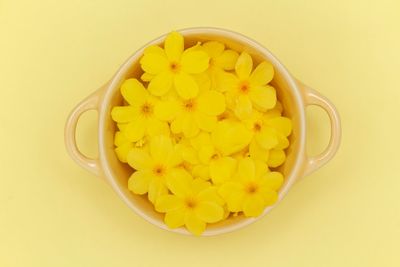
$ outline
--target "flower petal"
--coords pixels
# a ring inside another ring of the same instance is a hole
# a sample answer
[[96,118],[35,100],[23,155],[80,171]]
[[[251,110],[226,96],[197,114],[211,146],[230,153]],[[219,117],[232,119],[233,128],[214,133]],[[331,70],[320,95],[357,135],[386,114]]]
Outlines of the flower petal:
[[169,67],[169,63],[165,55],[160,54],[152,52],[147,52],[149,53],[144,53],[143,57],[140,60],[141,68],[147,73],[154,75],[161,73],[163,71],[167,70]]
[[238,79],[234,74],[219,70],[221,71],[218,71],[214,72],[215,85],[215,89],[218,91],[222,92],[233,91],[238,88],[239,81]]
[[249,78],[251,72],[253,67],[253,62],[251,57],[248,53],[244,52],[242,52],[238,58],[235,67],[235,71],[237,75],[241,80]]
[[132,148],[134,149],[131,149],[127,156],[127,161],[130,166],[136,170],[143,170],[150,169],[153,163],[153,160],[145,150],[137,148]]
[[206,223],[200,219],[198,217],[194,212],[187,212],[185,216],[185,223],[186,227],[189,231],[195,235],[199,236],[200,235],[203,233],[206,227]]
[[246,197],[243,203],[243,211],[245,216],[248,217],[256,217],[260,215],[263,211],[265,207],[265,203],[263,198],[259,195],[257,194],[255,195]]
[[152,175],[149,172],[145,171],[135,171],[130,177],[128,181],[128,189],[134,193],[137,194],[142,195],[148,192],[149,188],[149,185],[152,179]]
[[267,84],[273,79],[274,73],[274,69],[271,63],[264,61],[263,62],[259,64],[251,74],[249,79],[251,84],[255,86],[263,85]]
[[276,134],[275,130],[269,127],[263,127],[261,131],[257,135],[256,133],[255,138],[257,142],[262,148],[267,149],[267,150],[275,147],[278,143],[277,135]]
[[263,86],[259,86],[251,87],[250,90],[249,95],[252,101],[255,105],[258,108],[262,111],[265,111],[274,107],[276,103],[276,93],[275,89],[271,86],[267,85]]
[[215,58],[220,55],[224,50],[225,47],[223,43],[215,41],[207,41],[209,42],[205,42],[202,46],[203,48],[206,52],[211,58]]
[[155,76],[155,75],[145,72],[140,76],[142,77],[140,77],[142,81],[148,82],[152,80]]
[[237,117],[242,120],[246,119],[250,117],[253,109],[252,108],[252,104],[250,98],[246,95],[239,95],[239,96],[236,101],[236,104],[234,112]]
[[193,181],[192,179],[191,185],[192,193],[196,195],[200,192],[204,191],[205,190],[211,186],[210,182],[206,181],[203,179],[194,179]]
[[130,151],[134,146],[133,147],[133,143],[126,143],[124,144],[119,146],[115,148],[115,152],[117,156],[120,161],[126,163],[127,161],[127,156]]
[[196,97],[199,91],[199,87],[194,78],[188,74],[182,72],[174,75],[174,85],[178,95],[184,99],[188,99]]
[[236,51],[232,50],[225,50],[222,54],[213,60],[215,66],[219,67],[225,70],[233,70],[235,67],[235,65],[239,56],[239,55]]
[[213,115],[215,116],[220,114],[224,112],[226,107],[225,102],[225,98],[223,94],[217,91],[211,90],[210,90],[201,94],[198,98],[198,109],[203,113],[209,115]]
[[292,130],[292,124],[290,119],[285,117],[276,117],[267,120],[268,125],[272,126],[274,128],[279,132],[285,136],[285,137],[289,136]]
[[181,63],[182,71],[192,74],[195,74],[203,72],[208,68],[209,64],[209,57],[207,53],[203,51],[186,51],[182,53]]
[[168,136],[170,132],[169,131],[169,127],[167,122],[160,121],[154,118],[150,118],[152,119],[148,119],[147,126],[147,132],[150,137],[154,136],[163,135]]
[[118,123],[125,123],[130,122],[139,116],[139,111],[137,107],[129,106],[114,106],[111,112],[111,116],[114,121]]
[[[197,124],[198,128],[199,128],[207,132],[209,132],[213,131],[216,125],[217,121],[217,117],[204,114],[199,112],[200,113],[196,113],[195,117],[195,121]],[[192,136],[194,136],[193,134]]]
[[197,151],[192,147],[189,145],[188,145],[180,143],[176,145],[177,152],[178,152],[183,160],[191,164],[195,164],[198,163]]
[[230,157],[224,157],[210,161],[210,176],[214,184],[220,184],[227,181],[232,178],[233,175],[236,168],[236,161],[234,158]]
[[175,195],[179,197],[184,197],[191,192],[190,184],[192,180],[192,176],[185,170],[180,168],[176,168],[172,170],[170,170],[170,175],[167,175],[166,179],[166,183],[169,190]]
[[146,130],[146,122],[143,117],[139,116],[138,115],[137,120],[136,120],[127,124],[126,128],[124,129],[124,133],[127,138],[128,139],[132,142],[135,142],[143,138]]
[[277,192],[272,190],[268,187],[265,186],[260,188],[260,192],[259,197],[260,196],[263,198],[265,207],[268,206],[270,206],[276,203],[278,199],[278,194]]
[[158,162],[164,162],[170,153],[172,152],[173,148],[172,142],[170,138],[166,136],[162,135],[158,136],[156,136],[151,139],[150,146],[150,154],[155,161]]
[[197,196],[200,201],[207,201],[217,203],[218,205],[222,205],[225,203],[223,199],[219,196],[218,192],[218,188],[215,186],[208,186],[208,187],[200,192]]
[[154,115],[159,119],[165,121],[170,121],[174,119],[178,113],[179,111],[179,102],[175,100],[171,99],[163,101],[161,101],[155,106],[154,111]]
[[267,173],[263,175],[261,180],[262,182],[262,186],[265,186],[272,190],[276,191],[277,190],[282,186],[283,182],[284,179],[282,174],[279,172],[267,172]]
[[268,160],[269,154],[269,150],[263,148],[259,145],[257,141],[253,139],[249,147],[249,151],[251,158],[252,158],[266,162]]
[[185,209],[181,208],[182,209],[179,209],[167,212],[164,218],[164,221],[167,226],[171,228],[177,228],[183,226],[185,223],[185,213],[186,215]]
[[281,150],[288,148],[290,144],[288,139],[282,135],[278,133],[277,135],[278,143],[274,148],[275,149],[283,149]]
[[199,150],[198,148],[198,152],[199,160],[204,164],[209,164],[210,161],[212,156],[216,153],[213,145],[211,144],[204,144]]
[[125,100],[131,105],[133,105],[139,101],[141,102],[142,101],[148,98],[149,94],[147,90],[144,88],[143,84],[136,79],[126,79],[121,86],[121,93]]
[[246,182],[255,178],[255,164],[253,160],[253,159],[247,157],[240,160],[238,163],[237,178],[239,178],[241,181]]
[[159,197],[158,198],[155,204],[155,210],[159,212],[170,212],[170,211],[178,209],[183,208],[184,205],[183,200],[174,195],[166,194]]
[[167,71],[164,71],[154,77],[150,82],[148,86],[148,91],[149,89],[150,93],[156,96],[162,96],[168,93],[168,92],[171,88],[173,83],[173,74]]
[[184,50],[184,40],[183,36],[179,33],[174,31],[174,32],[169,33],[166,38],[164,45],[165,52],[167,56],[170,61],[179,61]]
[[238,212],[242,210],[242,204],[244,197],[244,193],[243,188],[239,183],[235,182],[227,182],[223,184],[222,184],[218,190],[219,195],[226,201],[228,210],[232,212]]
[[168,190],[167,188],[161,179],[152,179],[152,180],[149,185],[148,192],[148,198],[150,201],[150,202],[154,204],[160,196],[168,194]]
[[118,147],[130,142],[129,140],[122,131],[116,131],[114,137],[114,145]]
[[199,129],[197,121],[194,120],[192,116],[188,115],[190,116],[184,116],[182,122],[182,131],[185,137],[190,138],[194,137],[195,136],[199,133],[200,129]]
[[214,223],[223,219],[224,213],[224,212],[223,208],[219,205],[213,202],[204,202],[204,201],[199,203],[195,210],[195,213],[199,219],[207,223]]
[[269,156],[267,162],[268,166],[273,168],[277,167],[281,165],[285,162],[286,158],[285,152],[283,150],[279,149],[271,149],[269,152]]
[[209,133],[201,131],[195,138],[190,139],[190,144],[197,150],[199,150],[206,145],[212,145],[211,137]]
[[192,174],[194,178],[199,178],[204,180],[208,180],[210,178],[209,175],[209,167],[206,165],[195,165],[192,170]]

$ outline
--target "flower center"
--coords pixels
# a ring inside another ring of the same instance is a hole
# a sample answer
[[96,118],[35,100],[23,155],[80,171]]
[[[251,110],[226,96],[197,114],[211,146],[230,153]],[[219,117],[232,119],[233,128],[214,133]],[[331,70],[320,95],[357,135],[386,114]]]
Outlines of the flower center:
[[180,167],[188,171],[192,170],[191,169],[191,164],[189,162],[185,161],[182,162],[182,163],[177,166]]
[[147,116],[145,117],[152,115],[153,113],[153,107],[149,102],[148,104],[147,102],[142,105],[140,110],[141,110],[142,115]]
[[166,171],[164,167],[162,165],[158,165],[153,168],[153,173],[157,176],[162,176],[164,175]]
[[183,104],[185,110],[189,112],[193,112],[196,108],[196,103],[194,99],[190,99],[186,101]]
[[260,123],[259,122],[257,122],[255,123],[254,124],[253,130],[256,132],[259,132],[260,131],[262,127]]
[[247,94],[249,92],[250,86],[250,85],[248,81],[242,81],[239,86],[239,91],[244,94]]
[[171,62],[170,65],[170,70],[175,73],[177,73],[179,71],[180,67],[179,63],[175,62]]
[[190,209],[194,209],[197,205],[197,201],[194,198],[190,197],[186,199],[185,202],[186,207]]
[[217,116],[217,120],[220,121],[224,120],[225,119],[229,118],[229,114],[226,112],[223,113]]
[[216,153],[214,153],[211,157],[212,160],[215,160],[219,158],[219,155]]
[[259,188],[257,187],[259,186],[253,183],[249,183],[246,187],[246,192],[250,194],[253,194],[257,192]]

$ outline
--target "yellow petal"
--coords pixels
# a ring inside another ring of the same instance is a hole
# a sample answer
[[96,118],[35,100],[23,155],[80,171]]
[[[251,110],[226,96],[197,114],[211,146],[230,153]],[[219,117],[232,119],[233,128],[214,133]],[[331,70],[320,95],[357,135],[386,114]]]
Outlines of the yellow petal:
[[167,56],[170,61],[179,61],[181,56],[184,49],[184,39],[182,35],[180,33],[176,32],[170,32],[166,38],[164,46],[165,52]]
[[135,171],[130,177],[128,181],[128,189],[136,194],[138,194],[142,195],[148,192],[149,188],[149,185],[152,179],[152,176],[148,173],[150,172],[142,171]]
[[236,101],[235,111],[235,115],[240,119],[243,120],[249,118],[251,115],[253,109],[252,108],[252,104],[250,98],[246,95],[239,95],[239,96]]
[[186,51],[182,54],[181,63],[182,71],[192,74],[200,73],[205,71],[208,68],[209,64],[209,57],[206,52],[202,51]]
[[251,74],[249,79],[251,84],[255,86],[263,85],[267,84],[273,79],[274,73],[274,69],[271,63],[264,61],[263,62],[259,64]]
[[165,121],[170,121],[174,119],[178,113],[180,109],[179,108],[179,102],[175,100],[171,99],[168,100],[162,101],[161,101],[155,106],[154,111],[155,116],[159,119]]
[[125,123],[130,122],[136,118],[138,115],[139,117],[139,112],[137,108],[136,107],[128,106],[114,106],[111,112],[111,116],[114,121],[118,123]]
[[203,179],[193,179],[191,183],[191,192],[195,195],[196,195],[201,192],[207,189],[208,188],[210,188],[210,182],[206,181]]
[[232,50],[225,50],[222,54],[213,60],[215,66],[217,66],[225,70],[233,70],[235,67],[235,65],[239,56],[239,55],[236,51]]
[[269,150],[263,148],[253,139],[254,140],[250,143],[249,150],[250,156],[255,159],[260,160],[265,162],[268,160],[269,156]]
[[174,75],[174,85],[178,95],[184,99],[190,99],[196,97],[199,91],[199,87],[194,78],[188,74],[182,72]]
[[125,136],[132,142],[135,142],[143,138],[146,130],[146,125],[147,127],[145,120],[141,117],[137,117],[137,120],[134,121],[130,123],[125,127],[124,132]]
[[152,79],[156,76],[154,75],[146,72],[142,74],[140,78],[141,78],[142,81],[148,82],[152,80]]
[[213,90],[209,90],[201,94],[198,99],[198,109],[203,113],[209,115],[213,115],[215,116],[220,114],[224,112],[226,107],[225,102],[225,98],[223,94],[219,92]]
[[149,94],[142,84],[136,79],[126,79],[121,86],[121,93],[125,100],[131,105],[140,101],[140,102],[148,98]]
[[152,119],[148,119],[147,124],[147,132],[150,137],[154,136],[163,135],[168,136],[170,132],[169,131],[169,127],[167,122],[160,121],[154,118],[150,118]]
[[175,195],[179,197],[184,197],[190,193],[191,189],[190,184],[192,180],[192,176],[185,170],[181,168],[175,168],[177,169],[170,170],[170,174],[166,176],[166,183],[169,190]]
[[149,155],[145,150],[137,148],[132,148],[134,149],[131,149],[127,156],[127,161],[129,165],[133,168],[137,170],[143,170],[150,169],[153,163],[153,161]]
[[200,129],[199,129],[197,121],[196,122],[192,116],[185,116],[183,117],[182,126],[182,131],[185,137],[190,138],[194,137],[195,136],[199,133]]
[[234,74],[223,71],[217,71],[213,74],[215,74],[214,78],[215,80],[215,89],[221,92],[233,91],[238,88],[239,81],[237,77]]
[[273,148],[276,149],[280,149],[282,150],[287,148],[290,144],[288,139],[282,135],[281,134],[277,134],[278,144]]
[[199,159],[203,164],[209,164],[210,161],[212,157],[216,153],[213,145],[208,143],[204,145],[198,149],[198,153]]
[[271,86],[267,85],[263,86],[258,86],[252,87],[251,86],[249,95],[252,101],[255,105],[255,107],[256,107],[262,111],[265,111],[274,107],[276,103],[276,93],[275,89]]
[[177,228],[183,226],[185,223],[185,211],[182,207],[181,209],[174,210],[167,212],[164,218],[164,221],[167,226],[171,228]]
[[156,96],[162,96],[168,93],[172,86],[173,82],[173,76],[170,72],[164,71],[166,72],[162,72],[154,77],[150,82],[148,86],[148,91],[149,89],[150,93]]
[[240,151],[245,148],[249,144],[251,140],[253,135],[252,131],[248,130],[242,123],[232,120],[227,119],[218,122],[216,127],[214,131],[213,131],[211,135],[214,146],[224,155],[229,155]]
[[243,211],[245,216],[248,217],[255,217],[261,215],[265,207],[264,199],[260,196],[257,194],[258,195],[250,196],[246,197],[243,203]]
[[262,176],[262,180],[261,178],[262,184],[262,186],[265,186],[272,190],[276,191],[277,190],[282,186],[283,182],[284,179],[282,174],[278,172],[268,172]]
[[268,206],[270,206],[276,203],[278,199],[278,194],[277,192],[270,189],[270,188],[263,186],[265,187],[261,187],[260,192],[262,194],[257,194],[263,198],[265,207]]
[[292,124],[290,119],[285,117],[274,117],[276,118],[269,119],[267,123],[274,128],[279,132],[285,136],[289,136],[292,130]]
[[155,45],[151,45],[147,47],[144,50],[144,54],[152,53],[154,54],[158,54],[164,56],[166,56],[165,51],[159,46]]
[[149,52],[144,54],[140,61],[141,67],[145,72],[154,75],[161,73],[163,71],[167,70],[169,67],[169,63],[165,55],[163,55],[156,53]]
[[172,151],[173,151],[173,147],[171,139],[163,135],[159,135],[161,136],[156,136],[151,139],[150,146],[150,154],[153,159],[157,162],[164,162]]
[[239,183],[233,182],[227,182],[223,184],[222,184],[218,190],[219,195],[226,201],[228,210],[232,212],[238,212],[242,210],[242,205],[244,197],[244,192],[242,187]]
[[120,131],[124,131],[126,127],[128,124],[129,123],[117,123],[117,126]]
[[115,151],[117,156],[120,161],[126,163],[127,161],[127,156],[130,151],[134,146],[133,147],[133,143],[126,143],[124,144],[119,146],[115,148]]
[[183,160],[191,164],[195,164],[198,163],[197,153],[195,149],[189,145],[179,144],[175,146],[177,147],[176,148],[180,154]]
[[241,80],[249,78],[251,71],[252,71],[253,63],[251,56],[247,53],[246,52],[242,52],[238,58],[235,66],[235,70],[237,75]]
[[119,131],[117,131],[114,136],[114,145],[118,147],[130,142],[128,138],[126,138],[125,134],[123,132]]
[[238,163],[237,178],[238,178],[242,181],[247,182],[245,181],[253,180],[255,177],[255,164],[253,160],[253,159],[247,157],[240,160]]
[[[197,123],[198,128],[207,132],[210,132],[214,130],[217,122],[217,117],[204,114],[199,112],[195,114],[195,123]],[[192,137],[195,135],[190,135]],[[189,135],[185,135],[188,136],[190,136]],[[197,131],[196,134],[198,133]]]
[[153,180],[149,183],[148,194],[148,199],[149,199],[151,203],[155,203],[160,196],[168,194],[168,190],[164,183],[160,180],[162,179],[151,179]]
[[236,167],[236,161],[234,158],[230,157],[224,157],[210,161],[210,175],[212,180],[215,185],[220,184],[227,181],[231,179],[235,171]]
[[269,157],[267,162],[268,166],[275,168],[281,165],[285,162],[286,158],[285,152],[283,150],[279,149],[271,149],[269,153]]
[[209,133],[202,131],[195,137],[191,139],[190,140],[190,144],[197,150],[199,150],[206,145],[212,145],[211,136]]
[[213,202],[200,202],[197,207],[196,206],[195,212],[198,218],[203,221],[207,223],[214,223],[223,219],[224,212],[223,208],[219,205]]
[[176,119],[172,121],[171,126],[171,132],[175,134],[178,134],[182,132],[183,131],[182,129],[184,122],[185,121],[187,116],[189,116],[189,115],[185,113],[183,114],[178,114],[177,118]]
[[161,212],[167,212],[178,209],[182,208],[184,203],[183,203],[182,199],[181,199],[174,195],[166,194],[159,197],[158,198],[155,204],[155,207],[156,211]]
[[255,177],[257,178],[261,177],[266,174],[266,173],[270,171],[267,164],[265,162],[258,160],[254,160],[255,166]]
[[221,206],[225,203],[223,199],[219,196],[218,192],[218,188],[215,186],[208,186],[208,187],[200,192],[197,196],[197,198],[201,201],[206,201],[213,202]]
[[255,135],[255,138],[257,142],[262,148],[267,149],[267,150],[275,147],[278,143],[278,141],[276,133],[272,128],[268,127],[263,127],[261,131]]
[[202,46],[207,53],[211,58],[214,58],[218,56],[223,52],[225,47],[224,44],[216,41],[207,41],[209,42],[205,42]]
[[206,223],[200,219],[198,217],[194,212],[187,212],[185,216],[185,225],[188,230],[193,234],[198,236],[202,234],[204,231],[206,227]]
[[199,178],[205,180],[206,180],[210,179],[209,174],[209,167],[206,165],[195,165],[192,170],[193,179],[194,178]]

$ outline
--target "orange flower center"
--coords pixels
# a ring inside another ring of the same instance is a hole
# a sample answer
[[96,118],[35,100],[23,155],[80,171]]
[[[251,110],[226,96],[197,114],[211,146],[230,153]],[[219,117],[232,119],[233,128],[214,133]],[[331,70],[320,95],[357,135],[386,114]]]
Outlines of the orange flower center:
[[242,81],[239,86],[239,91],[244,94],[247,94],[248,93],[250,89],[250,85],[248,81]]
[[196,108],[196,103],[194,99],[190,99],[186,101],[184,101],[183,105],[185,110],[189,112],[193,112]]
[[140,109],[142,115],[147,116],[149,116],[153,114],[153,107],[149,102],[148,104],[147,102],[143,104]]
[[246,192],[250,194],[253,194],[257,192],[259,188],[258,189],[258,185],[253,183],[249,183],[246,187]]
[[185,202],[186,207],[190,209],[194,209],[197,205],[198,204],[196,200],[190,197],[186,199]]
[[171,62],[170,65],[170,70],[175,73],[177,73],[179,71],[180,67],[179,63],[175,62]]
[[158,165],[153,168],[153,173],[157,176],[162,176],[164,175],[166,171],[164,167],[162,165]]
[[261,124],[257,122],[258,123],[254,123],[253,131],[254,130],[256,132],[262,131],[261,130],[262,127]]

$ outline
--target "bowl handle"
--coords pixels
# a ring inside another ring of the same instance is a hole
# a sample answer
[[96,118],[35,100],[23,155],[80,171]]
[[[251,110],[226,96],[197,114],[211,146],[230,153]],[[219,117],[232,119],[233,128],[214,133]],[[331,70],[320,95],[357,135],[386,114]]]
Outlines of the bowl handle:
[[105,85],[90,95],[78,104],[70,114],[65,125],[65,130],[64,135],[65,139],[65,143],[67,151],[73,160],[82,167],[93,173],[97,176],[101,176],[101,167],[99,159],[92,159],[82,154],[77,146],[76,141],[76,129],[77,123],[81,115],[85,112],[89,110],[99,110],[99,104],[101,101],[104,89],[106,85]]
[[310,174],[324,165],[330,160],[331,160],[336,153],[339,147],[341,138],[341,128],[340,117],[338,112],[334,105],[325,97],[314,90],[303,84],[302,82],[298,81],[298,83],[303,91],[303,95],[306,105],[315,105],[321,107],[328,115],[330,120],[331,132],[329,144],[323,152],[317,156],[311,157],[306,156],[306,159],[304,167],[304,177]]

